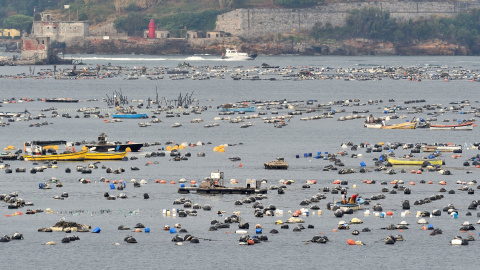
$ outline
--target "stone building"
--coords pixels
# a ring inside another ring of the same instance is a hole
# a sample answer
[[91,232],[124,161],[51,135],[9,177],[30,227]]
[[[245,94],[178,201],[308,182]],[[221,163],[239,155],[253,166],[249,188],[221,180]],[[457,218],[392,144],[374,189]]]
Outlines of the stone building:
[[48,58],[48,54],[50,41],[50,37],[22,37],[22,42],[21,59],[33,59],[37,62],[41,61]]
[[41,14],[41,21],[33,21],[32,32],[32,36],[37,37],[49,37],[51,41],[55,41],[69,43],[78,41],[82,41],[89,36],[89,22],[85,21],[53,21],[51,15],[43,13],[45,14]]

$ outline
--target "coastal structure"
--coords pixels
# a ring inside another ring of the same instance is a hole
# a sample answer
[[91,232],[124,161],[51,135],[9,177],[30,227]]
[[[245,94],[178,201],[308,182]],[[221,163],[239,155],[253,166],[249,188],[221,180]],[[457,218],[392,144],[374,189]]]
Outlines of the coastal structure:
[[51,14],[43,13],[40,21],[34,21],[32,27],[32,36],[39,37],[49,37],[51,41],[64,42],[68,44],[73,42],[82,41],[89,36],[89,21],[57,21],[53,20]]
[[217,16],[216,30],[220,31],[224,31],[234,36],[240,36],[246,38],[250,38],[274,34],[293,33],[311,29],[317,23],[324,25],[328,23],[334,26],[344,26],[346,18],[351,10],[360,9],[367,7],[377,8],[383,11],[388,11],[392,18],[402,21],[415,20],[421,18],[428,18],[432,16],[448,17],[452,17],[459,13],[466,13],[475,8],[480,8],[480,1],[456,2],[420,2],[408,1],[406,2],[362,2],[340,3],[321,5],[311,8],[282,9],[276,8],[244,9],[237,9]]

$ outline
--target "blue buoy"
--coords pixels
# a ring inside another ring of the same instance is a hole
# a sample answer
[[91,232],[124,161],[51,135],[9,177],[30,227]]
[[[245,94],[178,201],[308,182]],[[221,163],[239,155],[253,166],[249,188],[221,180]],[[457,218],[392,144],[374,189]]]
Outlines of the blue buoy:
[[321,155],[321,153],[323,152],[319,151],[318,150],[317,155]]
[[328,155],[328,152],[325,152],[325,155]]
[[426,227],[429,229],[434,229],[434,226],[431,224],[430,224]]
[[322,156],[319,155],[315,156],[315,159],[320,159],[321,157]]
[[328,160],[328,159],[325,155],[323,158],[324,160]]
[[183,183],[181,183],[180,186],[181,188],[185,188],[185,184]]
[[112,183],[111,182],[110,187],[111,189],[115,189],[115,185]]
[[[463,114],[463,111],[458,112],[461,114]],[[459,121],[460,121],[460,120],[459,119]]]
[[177,232],[175,228],[170,228],[170,234],[178,233]]
[[308,156],[311,157],[312,157],[312,153],[308,153]]
[[256,234],[262,234],[262,229],[261,228],[257,228],[256,230]]
[[91,231],[93,232],[91,233],[98,233],[102,230],[98,227],[97,227]]
[[363,167],[367,166],[366,165],[365,162],[361,161],[363,162],[360,162],[360,166]]
[[304,158],[307,158],[308,156],[308,154],[306,153],[304,153]]
[[383,156],[380,156],[379,159],[379,161],[384,161],[384,160]]
[[149,233],[150,232],[150,228],[146,227],[148,228],[145,228],[145,233]]
[[296,158],[299,158],[299,155],[296,155]]
[[435,157],[432,155],[430,155],[429,158],[432,159]]
[[457,219],[458,215],[458,213],[457,212],[453,212],[452,216],[453,216],[454,219]]
[[385,217],[385,213],[383,212],[381,213],[380,214],[380,218],[384,218]]
[[44,188],[44,184],[43,183],[39,183],[39,189],[43,189]]
[[123,182],[123,187],[126,188],[126,184],[127,183]]
[[384,114],[387,114],[389,112],[386,110],[384,110]]

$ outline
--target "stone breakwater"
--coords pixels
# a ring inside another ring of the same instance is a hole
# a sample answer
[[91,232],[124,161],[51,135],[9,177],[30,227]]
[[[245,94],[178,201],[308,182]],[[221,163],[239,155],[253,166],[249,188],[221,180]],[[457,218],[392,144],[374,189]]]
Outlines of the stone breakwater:
[[314,8],[296,9],[274,9],[270,8],[258,9],[238,9],[218,16],[216,26],[217,30],[228,32],[235,36],[239,36],[247,38],[283,33],[291,33],[311,29],[318,22],[323,24],[330,23],[334,26],[340,26],[344,25],[348,12],[354,9],[361,9],[365,7],[371,7],[390,12],[391,16],[400,21],[416,20],[422,17],[427,18],[433,16],[452,17],[459,13],[467,12],[472,9],[480,7],[480,2],[366,2],[364,3],[338,3],[319,6]]

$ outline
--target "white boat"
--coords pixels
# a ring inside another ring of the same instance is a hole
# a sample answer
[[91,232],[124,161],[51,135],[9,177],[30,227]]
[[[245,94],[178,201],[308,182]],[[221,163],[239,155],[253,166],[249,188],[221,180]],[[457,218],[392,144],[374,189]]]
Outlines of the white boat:
[[460,145],[424,145],[420,147],[423,152],[437,152],[435,151],[444,152],[452,152],[462,150],[462,146]]
[[226,49],[226,52],[222,55],[222,59],[242,60],[254,60],[257,56],[257,54],[256,53],[252,54],[248,54],[243,52],[239,52],[238,50],[234,49]]
[[381,129],[383,125],[380,123],[381,124],[375,123],[366,123],[365,122],[364,127],[368,128]]

